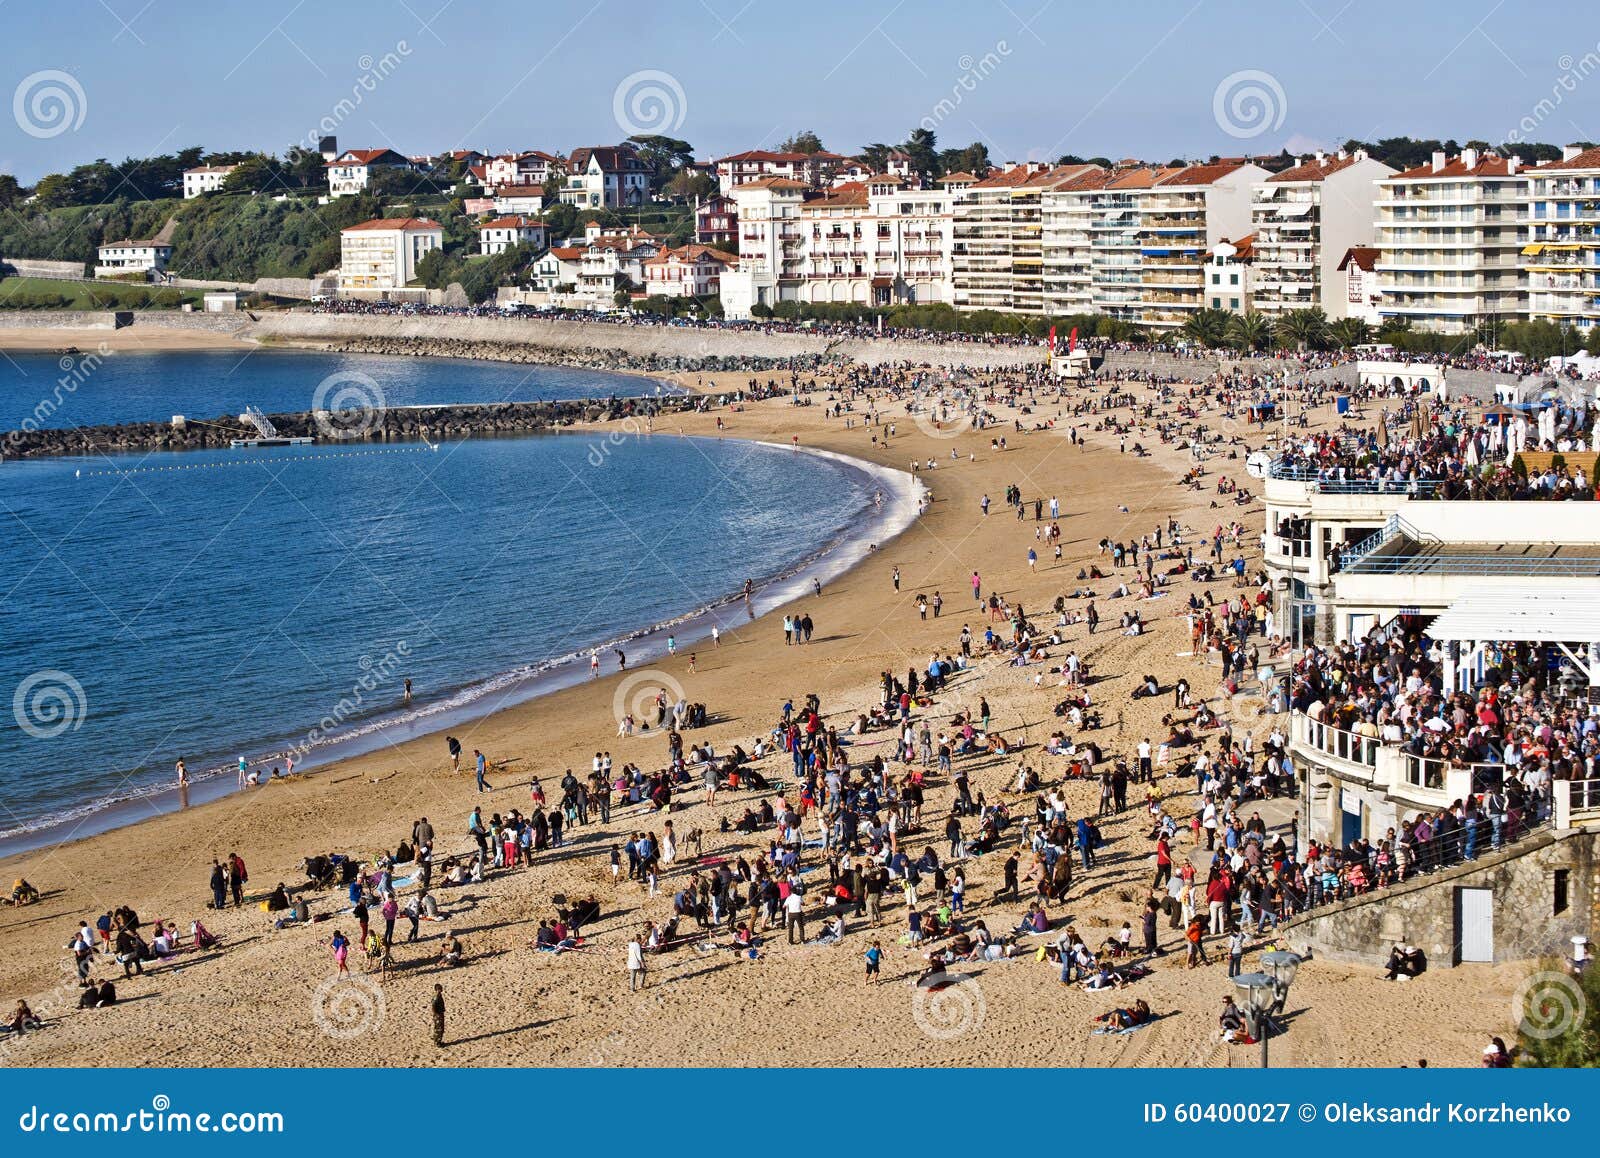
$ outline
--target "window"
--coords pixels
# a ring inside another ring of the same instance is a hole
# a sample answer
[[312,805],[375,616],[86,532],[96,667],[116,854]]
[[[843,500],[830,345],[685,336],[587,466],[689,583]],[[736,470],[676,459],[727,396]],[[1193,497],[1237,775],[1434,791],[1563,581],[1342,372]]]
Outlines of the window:
[[1570,869],[1554,869],[1553,876],[1553,893],[1552,916],[1560,916],[1568,910],[1569,904]]
[[1236,286],[1239,284],[1239,276],[1237,272],[1230,275],[1229,285]]
[[1230,298],[1230,309],[1237,311],[1240,307],[1240,298]]

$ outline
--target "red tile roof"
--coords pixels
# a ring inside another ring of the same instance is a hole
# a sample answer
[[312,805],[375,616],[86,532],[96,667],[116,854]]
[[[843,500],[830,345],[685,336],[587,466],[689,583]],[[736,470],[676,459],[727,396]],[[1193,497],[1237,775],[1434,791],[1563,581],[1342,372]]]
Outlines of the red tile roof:
[[580,247],[552,247],[547,252],[562,260],[573,261],[581,258],[583,251]]
[[346,150],[332,161],[325,163],[324,167],[356,164],[361,165],[370,165],[381,161],[386,164],[408,163],[406,158],[389,148],[380,148],[376,149],[358,149]]
[[547,224],[537,219],[526,215],[510,215],[481,223],[477,228],[481,230],[493,228],[512,229],[532,228],[547,229]]
[[1326,155],[1320,163],[1314,158],[1275,174],[1267,179],[1268,183],[1322,180],[1357,163],[1361,159],[1353,154],[1348,154],[1342,158],[1337,155]]
[[741,190],[763,188],[777,190],[804,190],[809,187],[804,183],[790,178],[778,176],[769,176],[740,184],[736,188]]
[[346,227],[342,232],[373,230],[395,230],[412,231],[440,229],[439,223],[426,218],[403,217],[405,218],[390,218],[374,219]]
[[1345,271],[1352,262],[1364,271],[1372,271],[1380,255],[1380,250],[1375,247],[1351,247],[1346,252],[1337,267],[1338,271]]
[[1537,171],[1559,171],[1600,168],[1600,146],[1585,149],[1569,160],[1558,160],[1549,162],[1536,167]]
[[1243,162],[1227,162],[1215,164],[1202,164],[1190,165],[1174,171],[1168,170],[1169,175],[1158,183],[1165,186],[1200,186],[1209,185],[1230,175],[1245,166]]
[[1405,180],[1458,178],[1468,176],[1508,176],[1508,160],[1492,153],[1480,155],[1471,170],[1467,169],[1459,156],[1449,158],[1442,169],[1434,170],[1431,161],[1382,180]]

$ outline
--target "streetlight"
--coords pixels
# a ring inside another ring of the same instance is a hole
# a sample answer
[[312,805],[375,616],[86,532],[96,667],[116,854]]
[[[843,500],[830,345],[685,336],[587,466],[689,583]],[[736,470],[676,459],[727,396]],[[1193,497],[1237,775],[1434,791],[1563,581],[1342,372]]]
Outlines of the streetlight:
[[1242,1007],[1249,1018],[1253,1034],[1261,1042],[1261,1064],[1263,1068],[1268,1066],[1267,1028],[1269,1024],[1267,1014],[1276,998],[1274,978],[1264,973],[1254,972],[1237,975],[1231,979],[1240,993]]
[[1268,971],[1242,974],[1231,979],[1240,993],[1242,1006],[1249,1013],[1254,1033],[1261,1044],[1261,1067],[1266,1068],[1270,1062],[1268,1040],[1273,1028],[1271,1014],[1285,1005],[1289,987],[1301,961],[1298,955],[1284,951],[1272,951],[1262,955],[1261,964]]

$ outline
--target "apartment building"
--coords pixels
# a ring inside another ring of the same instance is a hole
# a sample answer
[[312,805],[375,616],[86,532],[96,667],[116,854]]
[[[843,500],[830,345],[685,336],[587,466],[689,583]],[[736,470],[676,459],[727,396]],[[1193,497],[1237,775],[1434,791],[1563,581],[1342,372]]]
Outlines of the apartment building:
[[427,218],[386,218],[358,223],[341,231],[341,258],[339,284],[341,290],[386,290],[403,288],[416,278],[417,267],[424,255],[443,246],[443,231],[439,223]]
[[1041,314],[1044,310],[1043,198],[1047,188],[1059,188],[1095,168],[1087,165],[1065,166],[1051,169],[1039,163],[1021,163],[973,182],[954,194],[951,256],[952,302],[959,309]]
[[1430,162],[1379,181],[1373,244],[1380,252],[1375,266],[1382,317],[1407,317],[1417,328],[1449,333],[1466,333],[1485,320],[1518,318],[1528,308],[1521,270],[1524,226],[1528,215],[1528,177],[1519,159],[1467,149],[1454,159],[1436,151]]
[[1045,312],[1054,315],[1094,313],[1093,288],[1094,226],[1100,215],[1098,197],[1115,175],[1096,166],[1089,170],[1045,188],[1041,197],[1041,267]]
[[1255,163],[1234,160],[1164,170],[1147,186],[1132,191],[1137,226],[1139,282],[1138,321],[1150,329],[1178,328],[1206,304],[1206,255],[1229,237],[1242,237],[1250,233],[1252,189],[1267,177],[1267,172]]
[[1521,253],[1529,318],[1570,325],[1586,331],[1600,322],[1600,236],[1595,232],[1600,223],[1600,147],[1582,150],[1572,145],[1563,150],[1563,158],[1528,170],[1530,193],[1525,240]]
[[864,176],[860,163],[854,159],[825,150],[812,153],[760,150],[748,150],[715,159],[712,164],[721,195],[729,195],[738,186],[770,177],[779,177],[797,181],[812,188],[823,188],[835,183],[841,174],[854,173]]
[[1331,319],[1346,316],[1350,313],[1343,279],[1338,276],[1341,261],[1351,248],[1372,246],[1375,231],[1374,208],[1376,182],[1394,175],[1395,169],[1369,157],[1363,149],[1348,153],[1342,150],[1330,155],[1321,151],[1254,186],[1251,210],[1254,245],[1254,308],[1270,316],[1319,305]]
[[1208,309],[1229,311],[1241,314],[1254,311],[1254,267],[1255,253],[1253,235],[1231,241],[1224,239],[1205,255],[1205,305]]
[[901,177],[875,175],[866,182],[843,185],[801,203],[796,214],[801,233],[798,300],[813,303],[832,302],[877,306],[950,301],[951,195],[945,191],[914,188]]

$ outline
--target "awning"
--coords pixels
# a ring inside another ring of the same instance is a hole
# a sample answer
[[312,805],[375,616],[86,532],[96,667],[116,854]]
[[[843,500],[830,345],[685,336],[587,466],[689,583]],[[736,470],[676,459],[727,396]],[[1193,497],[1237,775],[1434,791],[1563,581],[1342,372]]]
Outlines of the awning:
[[893,279],[889,277],[873,277],[870,284],[875,288],[890,288],[893,284]]
[[1536,256],[1543,252],[1545,246],[1542,244],[1531,244],[1522,249],[1521,254],[1525,256]]
[[1295,218],[1307,216],[1313,207],[1312,202],[1299,202],[1279,207],[1277,216]]
[[1557,585],[1541,585],[1536,594],[1525,585],[1484,586],[1462,596],[1433,621],[1426,634],[1438,641],[1514,641],[1583,643],[1600,641],[1600,588],[1592,579]]

